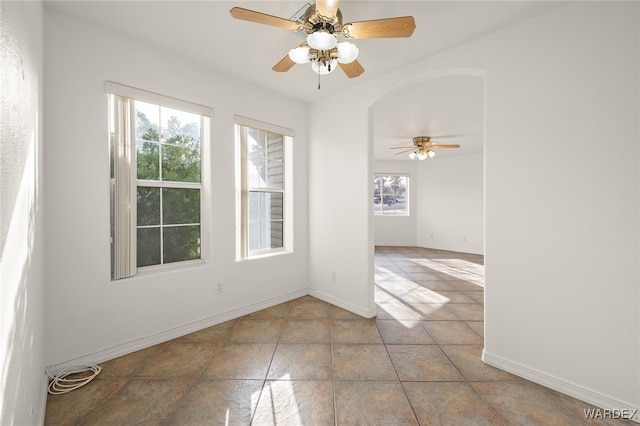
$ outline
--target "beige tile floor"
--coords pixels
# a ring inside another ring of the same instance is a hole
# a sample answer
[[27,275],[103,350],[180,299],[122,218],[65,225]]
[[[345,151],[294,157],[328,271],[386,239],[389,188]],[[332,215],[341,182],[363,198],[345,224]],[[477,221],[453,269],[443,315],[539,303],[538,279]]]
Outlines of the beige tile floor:
[[147,425],[223,425],[365,425],[466,424],[561,425],[586,424],[583,410],[590,405],[488,366],[480,361],[483,344],[483,256],[408,247],[378,247],[376,251],[376,319],[365,319],[312,297],[306,296],[104,363],[101,374],[86,386],[67,394],[48,397],[45,421],[46,425]]

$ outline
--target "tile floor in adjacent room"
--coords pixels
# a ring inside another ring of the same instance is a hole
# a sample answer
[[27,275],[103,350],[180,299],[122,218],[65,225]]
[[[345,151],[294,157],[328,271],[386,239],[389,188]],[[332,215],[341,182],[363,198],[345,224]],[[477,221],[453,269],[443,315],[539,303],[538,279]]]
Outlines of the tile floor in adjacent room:
[[[484,269],[482,256],[408,247],[377,247],[376,252],[376,319],[365,319],[312,297],[306,296],[104,363],[98,377],[86,386],[64,395],[49,395],[45,420],[46,425],[144,425],[148,424],[189,425],[400,425],[425,424],[478,425],[482,424],[549,425],[586,424],[583,410],[590,405],[483,364],[480,359],[483,346],[483,291]],[[610,421],[620,426],[625,421]]]

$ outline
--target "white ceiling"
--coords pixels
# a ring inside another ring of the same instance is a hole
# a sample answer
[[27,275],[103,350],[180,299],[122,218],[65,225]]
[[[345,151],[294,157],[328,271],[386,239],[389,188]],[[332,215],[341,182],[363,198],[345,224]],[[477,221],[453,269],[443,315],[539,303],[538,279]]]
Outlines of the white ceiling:
[[484,112],[483,85],[483,78],[470,76],[444,76],[424,81],[380,99],[372,108],[373,118],[374,160],[409,160],[408,153],[397,154],[403,150],[390,148],[395,147],[412,146],[412,137],[417,136],[430,136],[433,142],[440,144],[460,144],[460,149],[438,149],[434,158],[428,161],[451,156],[475,154],[483,152],[483,122]]
[[[215,70],[307,103],[337,93],[347,88],[499,30],[561,6],[563,2],[527,1],[363,1],[341,0],[340,7],[345,22],[411,15],[416,20],[416,30],[411,38],[355,40],[360,52],[358,59],[366,71],[359,77],[350,80],[339,70],[321,78],[321,89],[317,90],[318,78],[308,65],[297,65],[287,73],[276,73],[270,68],[303,40],[302,35],[278,28],[234,19],[228,14],[231,7],[238,6],[289,19],[308,3],[301,1],[76,1],[61,1],[45,0],[45,8],[77,19]],[[393,156],[387,147],[406,145],[410,138],[419,134],[465,135],[437,142],[444,143],[460,143],[465,149],[455,150],[457,155],[482,150],[482,112],[460,114],[469,109],[464,102],[482,106],[482,92],[463,93],[473,85],[439,79],[441,84],[427,83],[386,98],[384,104],[376,107],[375,121],[374,156],[378,159],[397,159],[403,156]],[[475,133],[480,137],[480,142],[463,139]],[[473,94],[481,96],[472,100]]]

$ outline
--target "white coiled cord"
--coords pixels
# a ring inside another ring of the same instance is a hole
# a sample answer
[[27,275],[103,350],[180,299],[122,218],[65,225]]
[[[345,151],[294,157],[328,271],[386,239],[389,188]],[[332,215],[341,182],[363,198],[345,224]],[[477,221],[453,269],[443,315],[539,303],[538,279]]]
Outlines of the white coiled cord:
[[[55,375],[47,373],[51,380],[48,387],[48,392],[51,394],[63,394],[81,387],[87,384],[97,376],[101,372],[101,367],[97,365],[87,365],[85,366],[80,366],[68,367],[62,370]],[[67,376],[85,372],[92,372],[88,375],[82,375],[76,378],[70,378]]]

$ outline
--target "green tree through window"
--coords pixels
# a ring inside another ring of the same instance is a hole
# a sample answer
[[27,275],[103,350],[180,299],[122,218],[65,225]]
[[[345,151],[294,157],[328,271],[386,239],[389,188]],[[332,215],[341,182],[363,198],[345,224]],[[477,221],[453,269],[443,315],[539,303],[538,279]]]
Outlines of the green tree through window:
[[200,185],[201,179],[201,128],[199,116],[160,106],[137,101],[136,106],[137,217],[137,267],[162,264],[197,259],[201,257],[201,207]]

